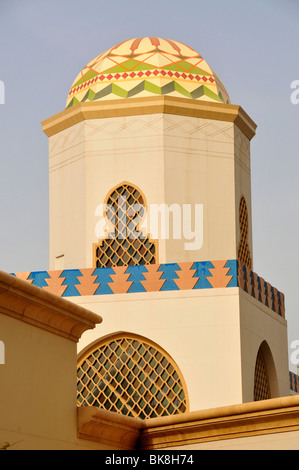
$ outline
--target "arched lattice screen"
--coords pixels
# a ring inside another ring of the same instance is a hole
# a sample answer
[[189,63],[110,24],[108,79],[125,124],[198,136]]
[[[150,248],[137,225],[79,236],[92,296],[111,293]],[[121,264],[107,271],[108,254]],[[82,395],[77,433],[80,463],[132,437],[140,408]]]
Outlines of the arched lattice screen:
[[248,241],[249,222],[248,213],[246,202],[244,197],[242,196],[239,207],[239,216],[240,234],[240,238],[238,252],[238,259],[240,263],[252,269],[252,261]]
[[110,267],[128,265],[138,265],[155,264],[157,261],[157,243],[142,235],[139,231],[139,226],[145,216],[146,208],[146,204],[145,199],[138,188],[128,183],[122,183],[121,185],[111,190],[106,199],[106,219],[110,227],[113,227],[112,233],[105,239],[94,245],[94,263],[95,267]]
[[254,401],[265,400],[271,398],[270,388],[269,381],[266,364],[262,350],[261,351],[261,347],[258,352],[255,368],[254,387]]
[[79,361],[77,373],[77,392],[78,406],[94,406],[125,415],[142,419],[183,413],[187,411],[187,402],[186,389],[183,378],[177,366],[168,354],[157,345],[141,337],[129,334],[120,334],[105,339],[86,353]]

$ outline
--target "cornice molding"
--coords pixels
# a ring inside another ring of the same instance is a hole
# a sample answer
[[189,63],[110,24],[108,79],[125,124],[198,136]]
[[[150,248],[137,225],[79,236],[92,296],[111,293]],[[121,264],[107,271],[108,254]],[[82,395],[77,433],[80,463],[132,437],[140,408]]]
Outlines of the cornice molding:
[[299,430],[299,396],[293,396],[256,402],[247,403],[189,413],[189,415],[178,415],[171,417],[167,417],[163,420],[159,418],[151,420],[143,431],[140,438],[140,448],[145,450],[172,447],[191,444],[196,444],[227,439],[234,439]]
[[80,122],[90,119],[95,119],[139,115],[157,114],[161,113],[217,120],[221,121],[232,122],[251,140],[254,137],[257,125],[254,122],[241,107],[237,105],[209,102],[166,96],[152,96],[154,97],[135,98],[101,101],[79,103],[45,120],[41,123],[45,134],[50,137]]
[[131,450],[135,449],[144,450],[154,450],[177,447],[227,439],[233,439],[293,431],[299,431],[299,395],[247,403],[186,413],[172,416],[142,420],[128,417],[94,407],[78,407],[78,437],[101,443],[109,444],[116,449]]
[[25,281],[7,273],[0,271],[0,314],[4,314],[35,326],[73,341],[78,342],[81,336],[86,330],[95,328],[96,324],[102,323],[102,318],[94,313],[67,300],[59,297],[38,287],[32,285]]
[[92,441],[111,446],[116,450],[131,450],[137,448],[141,430],[143,426],[143,420],[129,417],[113,412],[108,411],[94,407],[77,407],[78,438]]

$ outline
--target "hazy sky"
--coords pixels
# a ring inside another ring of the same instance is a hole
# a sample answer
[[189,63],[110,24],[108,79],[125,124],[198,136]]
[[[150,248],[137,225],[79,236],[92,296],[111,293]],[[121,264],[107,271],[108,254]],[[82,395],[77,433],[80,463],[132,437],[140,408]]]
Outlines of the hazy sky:
[[[1,166],[0,176],[1,220],[0,243],[0,269],[10,272],[48,270],[48,138],[42,133],[41,121],[63,110],[69,89],[78,72],[98,54],[126,39],[145,36],[155,36],[178,40],[197,50],[221,78],[234,104],[241,105],[259,127],[251,145],[254,271],[285,293],[290,344],[299,338],[298,280],[299,184],[299,104],[291,104],[291,83],[299,78],[298,46],[299,42],[299,0],[188,0],[114,1],[90,0],[86,2],[75,0],[0,0],[0,80],[5,84],[5,104],[0,104],[0,144]],[[290,368],[296,372],[296,367],[290,363]]]

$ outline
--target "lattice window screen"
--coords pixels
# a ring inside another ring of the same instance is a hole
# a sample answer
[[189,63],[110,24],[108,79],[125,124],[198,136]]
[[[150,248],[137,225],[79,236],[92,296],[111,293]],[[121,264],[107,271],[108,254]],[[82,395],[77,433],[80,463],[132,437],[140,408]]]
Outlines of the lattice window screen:
[[243,196],[240,201],[239,210],[239,215],[240,235],[240,239],[238,251],[238,259],[240,263],[252,269],[252,260],[249,247],[248,240],[249,221],[248,216],[248,212],[246,202]]
[[256,364],[255,368],[254,389],[254,401],[265,400],[271,398],[270,389],[266,365],[262,351],[260,349],[257,356]]
[[128,183],[123,184],[112,190],[108,196],[106,202],[106,218],[109,224],[114,227],[114,232],[105,239],[94,245],[94,263],[95,267],[109,267],[127,265],[138,265],[155,264],[157,261],[157,241],[153,241],[139,233],[138,227],[145,215],[146,208],[145,200],[139,189]]
[[78,363],[77,378],[77,392],[78,406],[94,406],[125,415],[143,419],[177,414],[187,412],[187,400],[184,381],[176,365],[170,357],[162,350],[158,346],[133,335],[124,335],[107,339],[86,354]]

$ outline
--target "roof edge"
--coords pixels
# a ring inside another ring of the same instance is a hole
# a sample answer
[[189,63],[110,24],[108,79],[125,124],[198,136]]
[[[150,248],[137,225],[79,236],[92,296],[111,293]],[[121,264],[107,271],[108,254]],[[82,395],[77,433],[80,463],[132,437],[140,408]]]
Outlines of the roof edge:
[[32,285],[26,281],[2,271],[0,271],[0,314],[4,314],[71,340],[77,342],[86,330],[95,328],[96,324],[102,323],[102,317],[88,310],[39,287]]
[[110,100],[98,102],[89,102],[79,103],[41,122],[45,134],[50,137],[84,120],[137,115],[141,115],[162,113],[218,120],[223,121],[234,122],[250,140],[254,137],[257,126],[241,106],[236,105],[203,101],[167,96],[152,96],[154,97],[134,98],[125,98],[121,100]]
[[234,439],[299,430],[299,396],[286,396],[262,401],[245,403],[191,412],[170,416],[142,420],[138,418],[132,418],[113,412],[94,407],[78,407],[78,437],[86,440],[113,445],[115,449],[131,450],[135,449],[144,450],[155,450],[196,444],[227,439]]

